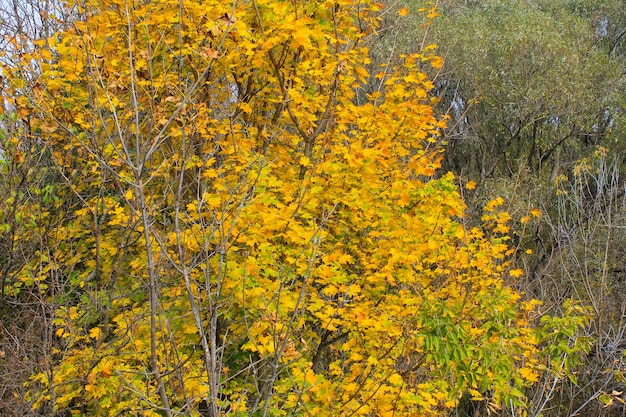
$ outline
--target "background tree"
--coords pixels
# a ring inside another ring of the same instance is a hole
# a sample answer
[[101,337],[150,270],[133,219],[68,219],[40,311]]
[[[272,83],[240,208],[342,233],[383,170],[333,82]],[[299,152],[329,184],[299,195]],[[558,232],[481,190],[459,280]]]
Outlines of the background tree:
[[454,121],[449,124],[446,136],[448,143],[447,166],[458,172],[464,171],[481,183],[490,178],[515,175],[520,164],[533,172],[541,173],[553,181],[563,168],[571,168],[571,163],[583,155],[593,153],[596,145],[612,142],[615,116],[621,109],[619,92],[623,77],[623,63],[603,45],[602,24],[580,15],[573,2],[489,1],[465,6],[446,4],[444,16],[438,23],[438,39],[442,44],[449,71],[440,83],[440,94]]
[[[71,198],[59,199],[67,190],[43,144],[31,131],[30,115],[12,99],[33,93],[40,70],[39,62],[29,62],[24,71],[25,83],[12,84],[8,78],[0,77],[0,196],[0,278],[2,286],[0,301],[0,371],[2,375],[0,386],[0,413],[9,416],[29,416],[35,414],[28,403],[24,401],[26,390],[24,383],[43,364],[50,364],[54,328],[51,323],[56,305],[53,296],[64,291],[65,282],[61,276],[52,276],[44,283],[31,281],[33,269],[38,267],[37,260],[42,259],[53,250],[53,242],[50,238],[67,213],[66,207],[73,205]],[[67,26],[75,11],[56,2],[5,1],[0,6],[0,63],[4,69],[21,66],[19,55],[34,50],[34,41],[44,39]]]

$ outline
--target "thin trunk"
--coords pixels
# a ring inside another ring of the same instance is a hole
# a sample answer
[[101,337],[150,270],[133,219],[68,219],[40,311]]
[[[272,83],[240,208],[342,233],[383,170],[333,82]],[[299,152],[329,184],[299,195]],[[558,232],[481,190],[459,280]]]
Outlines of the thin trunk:
[[158,363],[157,352],[157,340],[156,336],[157,330],[158,283],[155,262],[150,233],[150,220],[146,205],[146,200],[143,187],[143,183],[139,177],[137,188],[137,196],[139,207],[141,213],[143,226],[149,278],[150,327],[150,342],[151,362],[152,372],[157,383],[158,391],[167,417],[172,417],[169,401]]

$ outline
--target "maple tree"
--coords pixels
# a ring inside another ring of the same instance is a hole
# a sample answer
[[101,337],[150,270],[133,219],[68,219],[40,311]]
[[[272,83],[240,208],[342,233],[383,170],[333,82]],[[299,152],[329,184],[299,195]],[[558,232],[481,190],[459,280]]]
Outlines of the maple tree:
[[[376,31],[380,4],[354,1],[156,1],[92,0],[74,4],[78,17],[70,28],[20,47],[17,60],[3,64],[4,118],[20,125],[3,142],[5,152],[17,151],[25,137],[44,149],[59,186],[50,205],[32,213],[40,218],[62,211],[27,266],[14,275],[6,290],[13,297],[28,288],[50,298],[55,344],[28,384],[33,407],[74,416],[275,415],[443,415],[465,398],[524,410],[524,390],[548,370],[558,377],[569,375],[588,342],[574,333],[588,321],[585,309],[572,303],[564,316],[536,320],[536,301],[526,300],[504,281],[523,273],[508,262],[508,214],[500,210],[501,198],[486,205],[481,228],[464,226],[464,206],[453,174],[436,175],[443,153],[436,136],[445,123],[432,114],[431,84],[420,68],[442,62],[428,52],[402,56],[400,65],[371,68],[365,39]],[[356,93],[373,76],[380,87],[357,100]]]

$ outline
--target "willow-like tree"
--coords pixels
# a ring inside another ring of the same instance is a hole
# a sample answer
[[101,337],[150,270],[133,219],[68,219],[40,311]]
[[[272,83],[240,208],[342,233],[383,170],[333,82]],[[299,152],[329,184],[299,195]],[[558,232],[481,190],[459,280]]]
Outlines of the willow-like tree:
[[[68,216],[50,232],[50,244],[7,285],[14,296],[28,286],[50,295],[50,277],[55,277],[54,346],[30,383],[32,406],[53,414],[101,416],[270,416],[291,415],[340,416],[443,415],[464,397],[523,410],[524,388],[535,382],[551,359],[567,350],[567,360],[551,370],[560,376],[574,363],[580,344],[573,331],[586,321],[579,311],[536,327],[534,305],[504,283],[504,278],[521,274],[507,263],[507,214],[499,211],[500,198],[485,207],[484,228],[465,229],[462,219],[464,207],[452,174],[434,176],[442,156],[436,137],[444,122],[432,116],[431,84],[418,68],[441,61],[426,54],[403,55],[401,66],[376,68],[374,75],[382,81],[377,91],[367,91],[367,103],[354,97],[370,75],[365,38],[376,31],[380,5],[366,1],[192,0],[171,1],[90,0],[76,5],[79,18],[72,28],[35,42],[36,49],[19,53],[20,61],[4,67],[6,112],[28,120],[29,129],[19,134],[37,139],[65,182]],[[541,343],[552,343],[553,349],[540,349]]]

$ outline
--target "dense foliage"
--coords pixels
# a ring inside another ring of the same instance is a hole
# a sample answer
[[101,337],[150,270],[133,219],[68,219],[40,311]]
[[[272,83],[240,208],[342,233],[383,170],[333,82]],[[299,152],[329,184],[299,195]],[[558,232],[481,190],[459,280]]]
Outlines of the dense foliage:
[[[570,67],[579,53],[588,52],[581,64],[603,76],[620,73],[617,60],[596,69],[601,50],[576,35],[584,23],[567,24],[548,45],[540,30],[505,41],[493,25],[530,25],[539,19],[547,33],[559,19],[558,8],[523,12],[496,1],[479,6],[444,4],[439,19],[434,5],[389,5],[359,1],[201,0],[93,0],[38,8],[40,18],[22,26],[17,7],[3,36],[2,74],[0,244],[4,364],[2,407],[14,415],[103,416],[237,416],[322,415],[377,416],[470,414],[478,406],[493,412],[536,415],[548,409],[558,387],[574,384],[591,345],[588,324],[607,305],[580,295],[583,290],[597,294],[588,274],[551,299],[525,280],[544,267],[540,244],[527,238],[553,224],[557,241],[571,244],[570,260],[588,256],[560,234],[564,227],[577,232],[582,221],[567,223],[586,198],[584,185],[570,190],[559,155],[575,155],[587,135],[603,136],[613,126],[594,124],[594,120],[618,120],[613,96],[590,107],[573,99],[595,84],[610,92],[609,81],[591,82]],[[547,160],[558,166],[558,214],[540,201],[519,201],[506,180],[498,190],[487,186],[520,169],[516,164],[519,155],[540,178]],[[531,71],[547,74],[551,90],[539,91],[507,55],[537,44]],[[572,178],[588,185],[606,152],[600,150],[578,165]],[[485,30],[482,59],[447,38],[472,39]],[[419,20],[420,46],[388,43]],[[576,78],[571,100],[554,97],[562,71]],[[622,399],[605,385],[587,398],[607,405]],[[609,205],[594,206],[589,214],[619,212],[616,196]],[[455,164],[470,154],[491,165],[472,163],[466,171]],[[446,63],[436,55],[428,37],[437,35]],[[546,59],[545,50],[567,51],[567,60]],[[455,82],[463,95],[448,92]],[[567,50],[565,35],[577,41]],[[442,162],[460,175],[441,169]],[[621,51],[616,43],[608,55]]]

